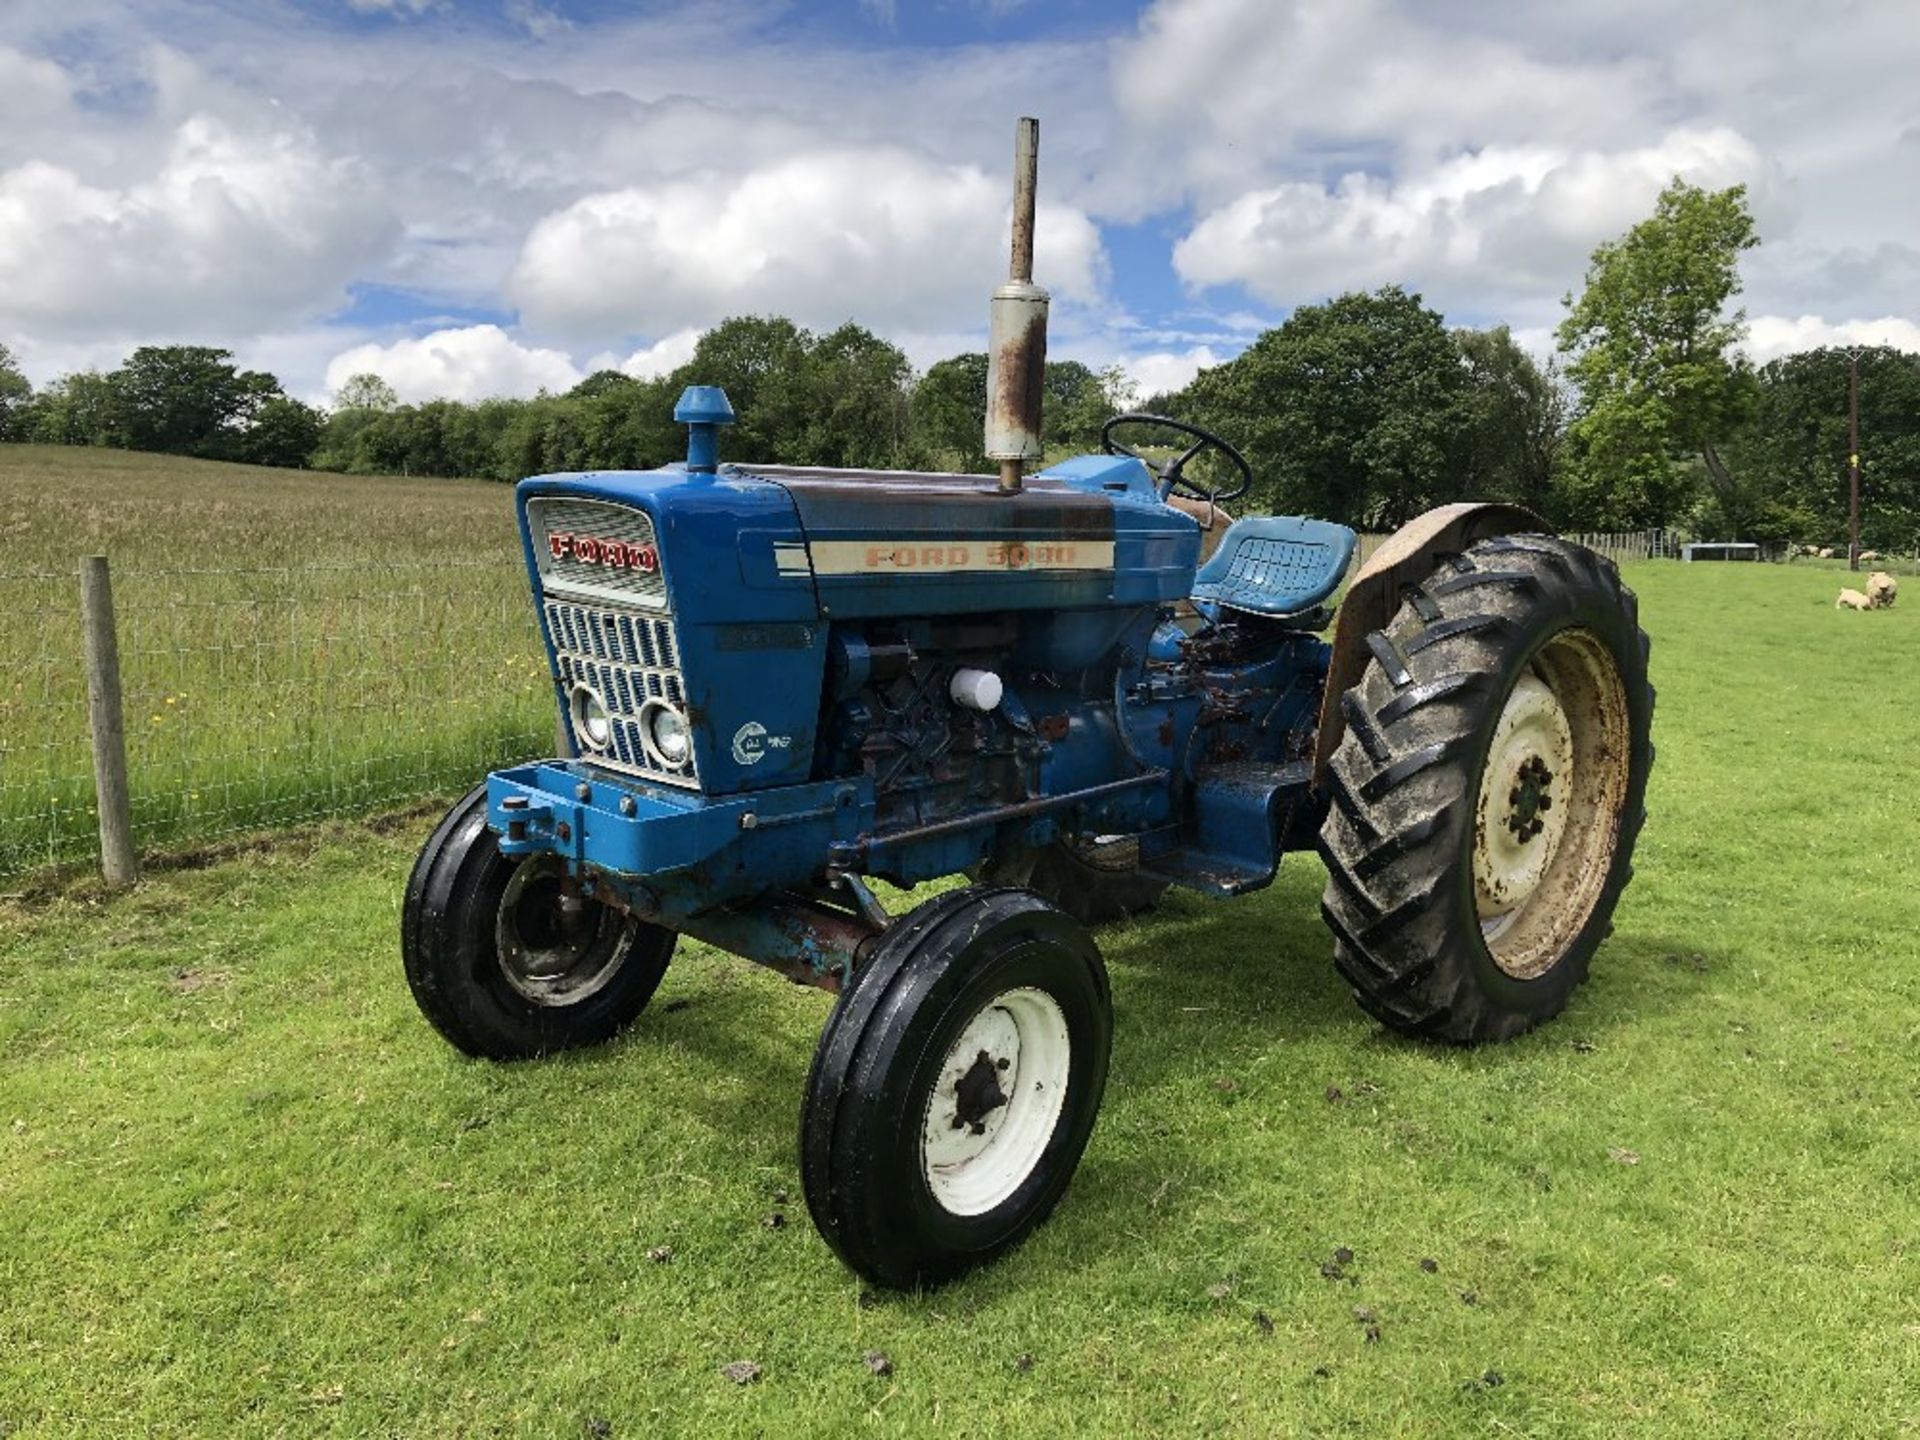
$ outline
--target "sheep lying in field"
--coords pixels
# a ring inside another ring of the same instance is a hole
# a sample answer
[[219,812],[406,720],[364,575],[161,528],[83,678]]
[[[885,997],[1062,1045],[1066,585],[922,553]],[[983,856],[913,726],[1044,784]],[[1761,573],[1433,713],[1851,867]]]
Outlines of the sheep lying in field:
[[1866,585],[1866,593],[1873,608],[1890,608],[1897,598],[1898,586],[1894,576],[1886,572],[1875,571],[1870,575]]
[[1882,558],[1879,552],[1871,550],[1862,550],[1858,558],[1861,563],[1869,563],[1878,562]]
[[1853,588],[1843,588],[1839,593],[1836,602],[1836,609],[1847,608],[1863,611],[1875,608],[1869,596]]

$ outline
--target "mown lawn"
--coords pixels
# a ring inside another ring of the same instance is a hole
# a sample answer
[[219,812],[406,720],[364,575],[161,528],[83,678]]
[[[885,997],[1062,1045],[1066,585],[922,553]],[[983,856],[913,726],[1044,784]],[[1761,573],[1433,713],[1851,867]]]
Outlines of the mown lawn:
[[[1889,614],[1835,614],[1832,576],[1805,569],[1665,566],[1633,570],[1655,641],[1660,756],[1638,876],[1591,982],[1563,1019],[1512,1047],[1464,1054],[1394,1040],[1363,1019],[1334,980],[1317,914],[1318,864],[1293,856],[1272,892],[1228,906],[1180,898],[1154,919],[1107,933],[1120,1027],[1106,1111],[1074,1190],[1052,1223],[1001,1265],[935,1295],[863,1297],[807,1223],[792,1150],[802,1080],[827,998],[690,946],[635,1032],[602,1052],[506,1068],[461,1060],[416,1017],[398,972],[398,893],[427,817],[375,834],[338,830],[201,870],[162,873],[115,901],[78,892],[0,914],[0,1433],[551,1435],[1563,1434],[1890,1435],[1920,1431],[1920,909],[1912,876],[1920,834],[1920,593]],[[719,1373],[744,1358],[764,1372],[744,1389]]]

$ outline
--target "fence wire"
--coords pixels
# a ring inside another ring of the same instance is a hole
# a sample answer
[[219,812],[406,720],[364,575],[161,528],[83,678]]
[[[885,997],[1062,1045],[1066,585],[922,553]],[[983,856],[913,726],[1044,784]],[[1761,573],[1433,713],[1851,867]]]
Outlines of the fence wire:
[[[181,848],[317,818],[362,814],[460,790],[499,766],[552,751],[552,693],[518,554],[408,570],[316,566],[298,569],[118,571],[113,574],[135,842],[144,851]],[[77,580],[65,575],[0,575],[6,689],[0,693],[0,875],[90,859],[97,842]]]
[[[553,751],[552,695],[520,556],[504,551],[431,566],[127,570],[113,572],[135,842],[143,852],[177,850],[307,820],[369,813],[458,792],[492,769]],[[95,859],[97,838],[78,583],[74,573],[0,574],[0,877]],[[1673,552],[1665,534],[1574,537],[1625,562]],[[1360,554],[1370,555],[1384,537],[1364,536]]]

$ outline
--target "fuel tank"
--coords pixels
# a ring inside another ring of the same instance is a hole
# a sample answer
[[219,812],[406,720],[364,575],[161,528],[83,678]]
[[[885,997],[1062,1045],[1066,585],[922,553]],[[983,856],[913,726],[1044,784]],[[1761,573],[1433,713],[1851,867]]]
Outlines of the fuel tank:
[[759,477],[788,491],[805,535],[803,551],[789,551],[784,562],[795,572],[810,570],[823,613],[835,620],[1163,604],[1186,597],[1198,559],[1200,536],[1196,522],[1159,501],[1145,467],[1123,457],[1087,456],[1030,477],[1022,494],[1003,494],[994,477],[912,472],[828,470],[772,466],[740,467],[740,473]]

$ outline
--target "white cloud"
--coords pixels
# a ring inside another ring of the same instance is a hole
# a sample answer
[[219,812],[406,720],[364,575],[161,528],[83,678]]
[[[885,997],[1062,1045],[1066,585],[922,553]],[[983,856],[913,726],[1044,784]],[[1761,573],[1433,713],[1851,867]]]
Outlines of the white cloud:
[[362,14],[375,14],[386,13],[404,16],[422,15],[430,11],[449,9],[450,0],[345,0],[349,9]]
[[503,12],[507,19],[524,29],[535,41],[542,41],[570,30],[573,26],[558,10],[537,0],[507,0]]
[[1755,208],[1768,217],[1786,212],[1788,186],[1748,140],[1732,129],[1676,129],[1652,145],[1613,152],[1578,151],[1545,146],[1492,147],[1452,157],[1422,172],[1391,181],[1356,171],[1329,187],[1299,181],[1252,191],[1203,216],[1173,250],[1174,267],[1190,285],[1242,284],[1270,302],[1289,305],[1347,288],[1398,282],[1439,291],[1438,299],[1528,296],[1541,301],[1577,284],[1591,249],[1648,215],[1661,188],[1676,174],[1713,189],[1746,182]]
[[1752,318],[1744,350],[1758,364],[1798,351],[1827,346],[1886,346],[1903,351],[1920,353],[1920,325],[1911,319],[1897,316],[1830,322],[1812,314],[1793,317],[1766,315]]
[[367,343],[338,354],[326,367],[326,387],[335,392],[354,374],[375,373],[387,381],[403,401],[414,402],[440,398],[468,401],[505,396],[529,396],[541,390],[560,391],[576,385],[584,376],[565,352],[523,345],[494,324],[436,331],[421,337],[385,344]]
[[0,126],[15,126],[43,116],[64,114],[72,99],[72,87],[66,72],[51,61],[35,58],[15,49],[0,44]]
[[1139,401],[1144,401],[1156,395],[1180,390],[1190,383],[1200,371],[1221,364],[1230,357],[1207,345],[1197,345],[1182,351],[1162,351],[1123,357],[1119,360],[1136,387]]
[[616,365],[621,371],[640,379],[655,379],[670,373],[691,360],[702,333],[698,328],[689,327],[676,332],[634,352]]
[[[507,287],[529,325],[587,339],[711,324],[732,313],[778,312],[812,325],[831,325],[850,318],[883,328],[935,330],[983,314],[986,290],[1006,271],[1007,183],[974,167],[939,164],[906,149],[871,147],[810,152],[741,173],[706,173],[655,185],[589,195],[543,219],[529,235]],[[1043,204],[1036,239],[1044,282],[1063,300],[1092,302],[1099,296],[1104,259],[1097,229],[1083,212]]]
[[359,164],[324,154],[310,136],[296,129],[243,132],[210,115],[182,122],[157,173],[127,186],[98,186],[69,169],[34,159],[0,174],[0,322],[45,335],[171,331],[185,336],[236,332],[339,303],[347,282],[383,252],[394,230],[391,217]]

